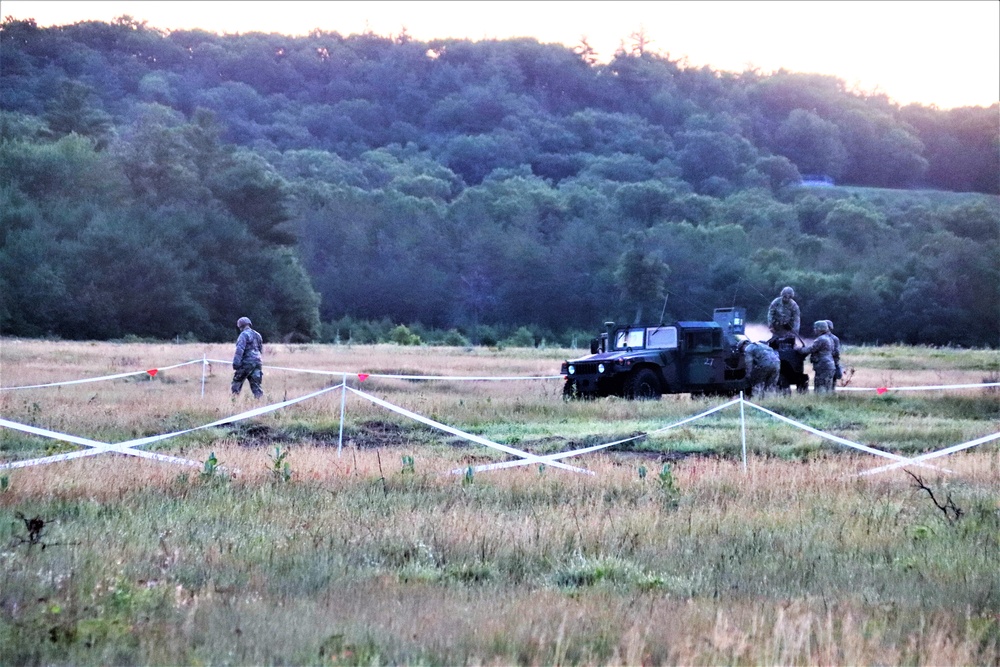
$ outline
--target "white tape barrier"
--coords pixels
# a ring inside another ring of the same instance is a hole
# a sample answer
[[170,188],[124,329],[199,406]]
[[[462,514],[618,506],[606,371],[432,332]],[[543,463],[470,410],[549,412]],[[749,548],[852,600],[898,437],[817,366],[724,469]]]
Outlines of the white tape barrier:
[[391,379],[414,380],[426,380],[430,381],[434,380],[445,381],[507,381],[530,380],[543,380],[562,379],[563,375],[537,376],[450,376],[416,375],[378,374],[359,374],[367,377]]
[[182,462],[198,466],[202,464],[163,456],[135,449],[152,443],[200,430],[236,422],[278,410],[332,391],[342,389],[342,385],[336,385],[294,399],[256,408],[203,425],[169,433],[135,439],[115,444],[105,443],[0,419],[0,425],[17,430],[72,443],[91,447],[92,449],[68,453],[30,460],[14,462],[0,465],[0,469],[18,468],[44,464],[95,455],[107,452],[113,452],[175,462]]
[[462,431],[387,402],[367,393],[352,388],[346,387],[351,392],[387,409],[419,422],[479,444],[527,459],[529,463],[546,463],[555,467],[581,473],[593,475],[592,471],[572,466],[555,461],[548,461],[539,456],[488,440],[479,436]]
[[136,371],[83,379],[22,386],[6,387],[0,387],[0,391],[8,391],[28,389],[54,387],[96,382],[104,381],[145,374],[153,377],[160,372],[193,364],[202,364],[204,360],[198,359],[169,366],[150,369],[142,371]]
[[97,441],[12,422],[0,418],[0,426],[58,440],[86,446],[94,449],[75,452],[26,461],[14,462],[0,465],[0,469],[12,469],[37,465],[76,458],[81,455],[89,455],[110,451],[184,465],[198,466],[201,464],[189,460],[132,449],[121,445],[114,445]]
[[[331,371],[264,365],[265,369],[334,376],[357,376],[362,380],[372,377],[377,378],[412,380],[465,381],[506,381],[563,379],[563,375],[531,376],[450,376],[389,374]],[[0,387],[1,391],[64,386],[110,380],[145,374],[155,376],[158,372],[198,363],[212,363],[230,365],[231,361],[206,358],[184,362],[169,366],[84,379],[10,387]],[[838,387],[836,391],[851,391],[883,393],[889,391],[916,391],[1000,387],[1000,382],[991,383],[897,387]]]
[[[686,418],[680,421],[646,433],[616,441],[548,455],[539,456],[543,463],[547,463],[565,458],[581,455],[605,449],[628,442],[645,438],[651,435],[669,430],[704,417],[738,403],[741,399],[734,399],[726,403],[691,417]],[[478,472],[503,469],[531,464],[535,461],[519,460],[480,465],[474,468],[474,472]],[[451,474],[463,474],[467,469],[453,469]]]
[[1000,382],[995,383],[958,384],[948,385],[912,386],[896,387],[849,387],[836,387],[836,391],[856,391],[884,393],[891,391],[917,391],[936,390],[959,389],[972,389],[979,388],[1000,387]]
[[[543,380],[564,379],[564,375],[530,376],[454,376],[387,374],[339,371],[326,371],[310,369],[264,365],[265,369],[339,376],[357,376],[363,380],[369,378],[380,378],[410,380],[471,381],[490,381]],[[986,383],[922,386],[898,387],[837,387],[837,391],[860,391],[869,392],[937,390],[1000,387],[999,383]],[[230,364],[231,362],[222,360],[210,359],[207,362],[222,364]]]
[[[327,371],[311,369],[292,368],[268,365],[263,365],[263,370],[278,370],[289,371],[329,376],[352,376],[357,374],[338,371]],[[209,363],[213,363],[220,364],[227,367],[231,365],[231,361],[212,359],[205,359]]]
[[[915,459],[909,458],[863,445],[819,430],[781,415],[749,401],[744,401],[745,405],[755,408],[789,424],[818,436],[870,454],[899,461],[903,465],[915,464]],[[924,464],[918,464],[946,472],[953,472],[946,469],[942,469]]]
[[[341,376],[356,376],[363,380],[371,378],[414,380],[465,381],[501,381],[562,379],[563,375],[537,376],[454,376],[420,375],[387,374],[356,372],[330,371],[265,365],[262,367],[266,370],[275,370]],[[232,362],[209,359],[210,363],[228,364]]]
[[1000,432],[990,435],[933,452],[917,456],[909,460],[886,465],[881,467],[859,473],[858,476],[866,476],[888,471],[911,464],[918,464],[924,461],[944,456],[995,440],[1000,439]]

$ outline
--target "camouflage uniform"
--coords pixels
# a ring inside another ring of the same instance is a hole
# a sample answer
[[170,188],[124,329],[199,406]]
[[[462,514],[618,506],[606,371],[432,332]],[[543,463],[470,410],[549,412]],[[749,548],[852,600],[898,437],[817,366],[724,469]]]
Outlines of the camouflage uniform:
[[800,308],[794,300],[794,292],[789,286],[782,289],[781,295],[773,300],[768,309],[768,327],[775,338],[783,338],[798,334],[800,327]]
[[829,333],[825,322],[817,322],[813,329],[819,334],[812,344],[801,349],[800,354],[809,355],[814,371],[814,391],[818,393],[824,393],[833,391],[836,366],[833,358],[834,340]]
[[838,336],[836,336],[833,330],[833,324],[831,320],[826,320],[826,324],[828,325],[828,332],[833,341],[834,348],[832,354],[835,366],[834,381],[834,388],[836,385],[836,380],[842,379],[842,369],[840,363],[840,340]]
[[743,348],[746,370],[747,384],[752,396],[776,391],[780,370],[780,360],[777,352],[766,344],[754,342],[749,342]]
[[[234,397],[240,393],[244,380],[248,381],[252,392],[255,398],[260,398],[263,394],[261,385],[263,376],[262,369],[262,360],[263,344],[261,335],[251,328],[249,320],[245,323],[237,340],[233,363],[234,375],[231,390]],[[241,318],[241,323],[246,318]]]

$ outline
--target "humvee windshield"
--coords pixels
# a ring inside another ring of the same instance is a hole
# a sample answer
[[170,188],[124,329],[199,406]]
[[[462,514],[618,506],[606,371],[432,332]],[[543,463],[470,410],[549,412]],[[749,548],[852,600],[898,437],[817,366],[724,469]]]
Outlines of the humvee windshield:
[[672,349],[677,347],[677,327],[668,326],[666,327],[656,327],[632,329],[623,329],[616,332],[614,345],[614,349]]

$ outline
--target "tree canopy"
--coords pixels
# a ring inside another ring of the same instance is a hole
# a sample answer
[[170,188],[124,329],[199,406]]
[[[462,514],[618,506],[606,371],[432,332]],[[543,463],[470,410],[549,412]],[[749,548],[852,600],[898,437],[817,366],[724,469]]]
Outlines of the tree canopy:
[[[0,334],[107,339],[127,335],[229,339],[237,316],[248,314],[269,338],[322,339],[342,321],[389,321],[481,338],[486,326],[511,332],[528,327],[538,338],[562,339],[609,319],[631,321],[636,314],[695,319],[736,301],[760,319],[780,286],[794,284],[805,320],[833,319],[844,341],[1000,345],[1000,107],[941,110],[851,92],[835,77],[790,72],[729,74],[685,65],[636,42],[602,66],[587,48],[572,49],[531,40],[419,40],[318,31],[303,37],[256,33],[222,36],[200,31],[161,32],[124,16],[111,23],[89,22],[49,28],[7,18],[0,27]],[[836,187],[803,186],[803,176],[832,180]]]

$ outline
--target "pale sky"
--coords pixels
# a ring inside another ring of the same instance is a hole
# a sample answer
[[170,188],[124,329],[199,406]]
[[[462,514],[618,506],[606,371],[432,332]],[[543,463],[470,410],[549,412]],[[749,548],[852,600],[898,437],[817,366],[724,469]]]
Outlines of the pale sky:
[[299,36],[317,28],[346,35],[370,31],[380,35],[398,35],[404,27],[413,38],[423,41],[451,37],[475,40],[527,37],[574,47],[585,37],[605,61],[622,42],[641,29],[651,41],[651,49],[696,66],[739,72],[753,67],[766,74],[778,69],[834,75],[858,91],[883,93],[901,104],[913,102],[945,108],[974,105],[988,106],[1000,100],[1000,3],[995,0],[862,1],[734,2],[719,0],[698,2],[606,0],[404,1],[254,1],[228,2],[182,0],[160,1],[101,1],[3,0],[0,14],[18,19],[33,18],[42,26],[71,24],[83,20],[109,21],[124,14],[163,30],[198,28],[219,33],[274,32]]

